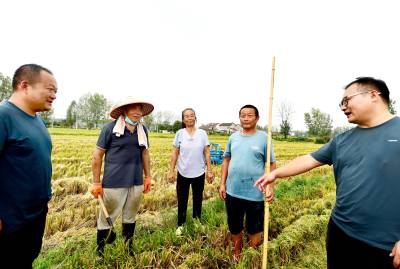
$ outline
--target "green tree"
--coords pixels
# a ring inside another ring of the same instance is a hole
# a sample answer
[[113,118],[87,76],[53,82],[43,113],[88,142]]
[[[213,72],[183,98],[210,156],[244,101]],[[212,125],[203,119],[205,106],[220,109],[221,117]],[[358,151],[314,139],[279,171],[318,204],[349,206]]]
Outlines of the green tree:
[[66,121],[66,126],[68,127],[72,127],[75,123],[76,125],[77,117],[77,104],[75,100],[73,100],[69,106],[67,110]]
[[12,85],[11,78],[7,76],[4,76],[1,72],[0,75],[0,102],[4,100],[8,100],[12,93]]
[[267,132],[267,126],[263,127],[257,124],[256,127],[257,130],[259,130]]
[[54,119],[53,118],[54,111],[52,107],[49,111],[45,111],[41,112],[38,113],[44,122],[46,126],[50,126],[50,124],[52,124]]
[[178,120],[177,120],[173,123],[172,127],[172,131],[175,133],[182,128],[182,122]]
[[397,113],[396,108],[395,110],[396,101],[392,99],[390,99],[389,108],[390,113],[394,115],[398,114]]
[[333,136],[335,136],[347,131],[353,128],[352,126],[342,126],[340,127],[341,126],[334,128],[333,132]]
[[148,115],[143,117],[144,125],[149,129],[151,129],[154,121],[154,116],[151,114]]
[[87,93],[80,98],[77,104],[77,118],[86,124],[86,127],[90,129],[92,128],[96,128],[99,122],[106,119],[106,114],[110,107],[109,103],[105,97],[101,94],[96,93],[94,94]]
[[280,124],[280,132],[284,137],[286,139],[288,135],[289,135],[292,128],[291,123],[287,120],[283,120]]
[[165,120],[166,121],[164,121],[160,124],[158,126],[158,130],[160,130],[160,131],[164,130],[169,132],[173,130],[173,125],[169,122]]
[[283,102],[279,105],[281,106],[278,108],[279,115],[281,119],[280,128],[280,132],[284,137],[286,139],[292,129],[292,125],[291,121],[292,115],[294,112],[293,108],[292,107],[289,103]]
[[332,123],[333,121],[328,113],[324,113],[318,109],[314,108],[312,108],[310,113],[305,113],[304,116],[305,123],[308,129],[308,134],[311,136],[324,137],[329,136],[332,132]]
[[160,130],[160,126],[162,122],[162,112],[160,111],[156,111],[158,112],[152,113],[153,117],[153,122],[155,126],[156,131],[158,132]]
[[157,132],[163,130],[172,131],[173,129],[173,123],[176,118],[177,120],[177,117],[173,112],[169,111],[158,111],[154,113],[152,113],[153,117],[153,123]]

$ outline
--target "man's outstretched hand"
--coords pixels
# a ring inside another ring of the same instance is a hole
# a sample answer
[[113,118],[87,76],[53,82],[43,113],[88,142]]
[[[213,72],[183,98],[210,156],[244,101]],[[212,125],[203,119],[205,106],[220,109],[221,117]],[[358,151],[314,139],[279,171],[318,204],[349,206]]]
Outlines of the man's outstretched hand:
[[254,184],[254,186],[258,187],[262,192],[266,192],[267,190],[266,186],[267,187],[270,183],[271,185],[276,179],[276,175],[275,177],[274,171],[273,171],[268,174],[269,175],[265,174],[258,179]]

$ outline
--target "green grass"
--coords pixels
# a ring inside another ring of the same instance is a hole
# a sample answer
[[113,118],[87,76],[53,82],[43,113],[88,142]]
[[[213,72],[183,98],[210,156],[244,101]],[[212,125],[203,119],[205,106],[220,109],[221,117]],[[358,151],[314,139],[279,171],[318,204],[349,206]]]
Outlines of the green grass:
[[[210,199],[203,204],[202,226],[198,221],[191,218],[191,208],[188,209],[188,219],[182,237],[175,237],[176,219],[176,208],[166,208],[160,215],[161,222],[153,225],[151,223],[143,226],[139,220],[134,238],[135,254],[134,258],[126,254],[124,243],[120,235],[119,222],[115,223],[119,237],[113,245],[107,245],[104,258],[101,262],[94,257],[95,245],[95,228],[89,233],[85,233],[80,236],[72,236],[54,248],[43,252],[34,264],[34,268],[198,268],[256,268],[261,264],[262,256],[260,250],[245,248],[241,262],[236,265],[232,264],[227,246],[228,230],[226,221],[225,204],[219,199]],[[330,189],[330,180],[323,177],[318,177],[306,179],[299,177],[289,182],[282,181],[277,187],[277,200],[271,207],[271,213],[270,228],[285,224],[285,227],[276,232],[274,238],[270,238],[269,253],[270,268],[278,268],[282,266],[288,266],[295,260],[307,263],[317,263],[321,258],[311,254],[304,258],[303,252],[309,242],[316,242],[323,241],[326,223],[330,212],[332,196],[320,197],[325,189]],[[288,221],[291,215],[297,212],[302,212],[297,214],[295,219]],[[288,204],[297,204],[294,208],[288,206]],[[302,204],[303,199],[311,202]],[[275,214],[278,209],[280,210],[278,215]],[[284,213],[283,208],[287,208]]]
[[[34,263],[34,268],[260,268],[262,257],[261,251],[245,247],[240,264],[233,264],[227,242],[229,237],[224,203],[218,198],[218,189],[221,166],[213,165],[212,169],[216,175],[216,182],[205,185],[202,221],[202,226],[191,218],[191,201],[189,202],[188,219],[182,237],[175,237],[176,221],[176,200],[175,185],[167,182],[166,177],[171,157],[173,134],[164,134],[150,133],[152,188],[151,192],[145,195],[140,208],[135,236],[135,257],[126,254],[124,243],[120,235],[120,219],[115,223],[119,236],[115,243],[107,246],[104,261],[95,260],[96,217],[98,210],[97,200],[93,199],[88,191],[91,180],[91,157],[100,130],[50,129],[53,141],[53,198],[50,203],[42,254]],[[331,168],[327,167],[314,170],[289,180],[280,180],[277,184],[275,194],[276,200],[270,207],[269,240],[269,268],[321,268],[325,260],[323,248],[325,223],[333,206],[335,197],[335,188]],[[310,143],[300,143],[280,141],[274,141],[275,151],[279,166],[298,156],[309,153],[321,146]],[[228,136],[210,135],[210,142],[219,143],[225,148]],[[313,248],[317,248],[315,256],[312,253]]]

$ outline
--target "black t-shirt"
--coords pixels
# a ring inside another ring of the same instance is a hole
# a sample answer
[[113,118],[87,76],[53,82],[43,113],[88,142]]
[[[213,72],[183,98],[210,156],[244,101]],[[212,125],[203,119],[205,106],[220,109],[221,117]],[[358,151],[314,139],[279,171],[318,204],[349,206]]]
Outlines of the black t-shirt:
[[[125,127],[124,134],[119,137],[112,133],[112,131],[117,121],[113,121],[103,127],[97,142],[97,147],[106,150],[105,157],[104,173],[102,183],[104,188],[124,188],[143,184],[143,162],[141,153],[145,148],[140,146],[139,147],[137,129],[132,133]],[[145,131],[147,135],[147,129],[144,127]]]

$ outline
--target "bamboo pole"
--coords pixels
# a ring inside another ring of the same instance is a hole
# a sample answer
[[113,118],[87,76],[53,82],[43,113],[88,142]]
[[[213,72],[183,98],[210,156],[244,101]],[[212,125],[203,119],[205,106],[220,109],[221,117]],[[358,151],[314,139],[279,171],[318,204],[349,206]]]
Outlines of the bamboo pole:
[[[269,109],[268,122],[268,126],[267,149],[267,157],[266,170],[266,174],[270,173],[271,152],[272,138],[272,117],[273,97],[274,87],[275,65],[275,57],[274,55],[272,62],[271,84],[270,86]],[[265,214],[264,219],[264,228],[263,257],[262,268],[267,269],[268,265],[267,259],[268,255],[268,240],[269,218],[269,204],[265,198],[264,209]]]

